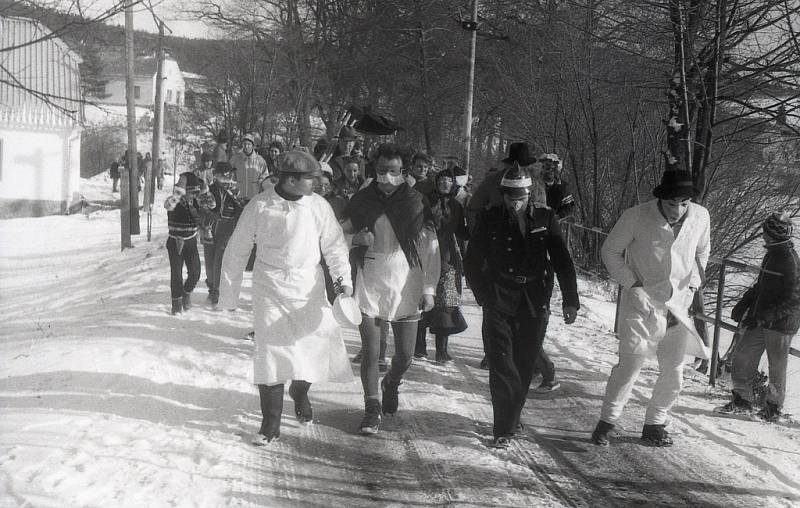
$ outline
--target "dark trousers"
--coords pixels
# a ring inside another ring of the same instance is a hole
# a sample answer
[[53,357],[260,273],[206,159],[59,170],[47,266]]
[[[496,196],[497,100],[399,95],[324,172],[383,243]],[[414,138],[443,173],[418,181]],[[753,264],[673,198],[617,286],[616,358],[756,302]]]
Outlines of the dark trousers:
[[531,316],[527,306],[522,305],[516,315],[512,316],[499,312],[486,305],[483,310],[483,326],[484,342],[489,363],[489,382],[494,416],[493,433],[495,437],[511,435],[515,433],[531,382],[537,358],[541,349],[549,318],[548,314],[538,317]]
[[221,220],[216,225],[214,231],[214,244],[203,244],[204,254],[204,259],[206,274],[206,284],[208,288],[209,295],[214,301],[218,298],[222,263],[225,249],[235,227],[235,221]]
[[[186,240],[179,241],[172,237],[169,237],[166,243],[167,250],[169,257],[171,276],[171,295],[173,299],[182,297],[184,293],[191,293],[195,287],[200,277],[201,269],[196,237]],[[185,263],[188,273],[185,283],[183,279],[183,267]]]
[[534,367],[534,375],[541,373],[543,382],[549,383],[555,380],[555,367],[553,363],[549,358],[545,351],[542,349],[537,357]]

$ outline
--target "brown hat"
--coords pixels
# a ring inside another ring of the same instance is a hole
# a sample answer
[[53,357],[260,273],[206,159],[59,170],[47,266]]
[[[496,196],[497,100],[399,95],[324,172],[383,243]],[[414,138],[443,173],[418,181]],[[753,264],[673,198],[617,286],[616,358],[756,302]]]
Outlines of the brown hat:
[[684,170],[668,170],[663,173],[661,183],[653,189],[653,194],[656,198],[665,200],[679,198],[691,198],[695,196],[694,186],[691,173]]
[[309,174],[315,176],[321,176],[321,168],[319,162],[310,154],[306,152],[298,150],[291,150],[282,153],[278,160],[278,168],[280,173],[303,174]]

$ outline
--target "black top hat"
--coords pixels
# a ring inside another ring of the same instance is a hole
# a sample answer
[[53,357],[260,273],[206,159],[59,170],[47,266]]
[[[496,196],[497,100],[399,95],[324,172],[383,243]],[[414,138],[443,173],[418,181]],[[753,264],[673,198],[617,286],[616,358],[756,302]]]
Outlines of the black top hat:
[[695,191],[691,173],[684,170],[668,170],[663,173],[661,183],[653,189],[653,194],[656,198],[661,199],[690,198],[694,197]]
[[509,154],[502,162],[510,164],[517,161],[521,166],[527,166],[537,161],[530,153],[530,150],[527,143],[523,142],[514,142],[509,147]]

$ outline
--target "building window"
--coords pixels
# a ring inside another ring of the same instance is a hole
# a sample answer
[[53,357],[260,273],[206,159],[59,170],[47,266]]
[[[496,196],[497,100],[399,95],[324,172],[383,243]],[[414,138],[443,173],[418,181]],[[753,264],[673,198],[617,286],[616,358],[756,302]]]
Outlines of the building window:
[[167,89],[166,100],[168,103],[172,102],[172,91],[171,89]]
[[181,106],[181,102],[182,96],[181,91],[176,91],[176,104],[179,106]]
[[139,86],[134,86],[134,98],[136,99],[140,99],[141,93],[141,87]]

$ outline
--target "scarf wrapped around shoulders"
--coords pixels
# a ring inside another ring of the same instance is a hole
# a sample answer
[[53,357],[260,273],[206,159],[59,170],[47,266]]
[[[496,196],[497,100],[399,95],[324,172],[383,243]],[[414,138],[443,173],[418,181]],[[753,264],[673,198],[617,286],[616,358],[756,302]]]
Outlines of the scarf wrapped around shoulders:
[[[410,267],[420,266],[420,259],[417,247],[423,228],[431,222],[430,210],[422,194],[414,190],[406,183],[401,184],[393,193],[388,195],[379,189],[377,182],[373,181],[370,185],[354,194],[349,203],[346,212],[356,232],[360,231],[365,228],[374,233],[375,222],[382,214],[386,214]],[[359,247],[355,257],[360,266],[362,266],[367,247]]]

